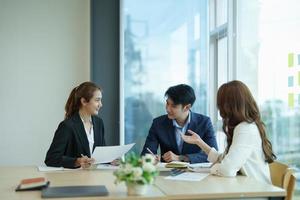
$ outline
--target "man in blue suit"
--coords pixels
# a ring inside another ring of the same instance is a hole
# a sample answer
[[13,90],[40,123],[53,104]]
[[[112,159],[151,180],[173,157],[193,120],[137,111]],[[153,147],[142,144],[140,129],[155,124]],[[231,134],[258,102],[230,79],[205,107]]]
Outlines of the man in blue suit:
[[162,157],[161,161],[165,162],[178,161],[183,161],[192,163],[207,162],[207,155],[198,148],[197,145],[189,144],[184,142],[181,137],[182,134],[188,134],[186,130],[191,130],[198,134],[208,145],[217,149],[217,144],[212,124],[209,117],[195,113],[190,110],[196,99],[193,88],[185,84],[181,84],[169,88],[165,93],[166,99],[166,108],[167,114],[154,119],[142,151],[142,155],[149,153],[149,150],[155,154],[157,154],[158,145],[160,148]]

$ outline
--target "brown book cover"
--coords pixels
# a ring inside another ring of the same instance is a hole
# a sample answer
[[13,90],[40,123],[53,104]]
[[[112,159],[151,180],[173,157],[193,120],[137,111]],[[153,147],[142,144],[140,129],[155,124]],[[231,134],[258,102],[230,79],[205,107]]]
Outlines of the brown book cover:
[[49,185],[49,181],[47,181],[47,179],[43,177],[38,177],[34,178],[30,178],[21,180],[19,185],[17,186],[16,191],[31,190],[39,190],[48,186]]

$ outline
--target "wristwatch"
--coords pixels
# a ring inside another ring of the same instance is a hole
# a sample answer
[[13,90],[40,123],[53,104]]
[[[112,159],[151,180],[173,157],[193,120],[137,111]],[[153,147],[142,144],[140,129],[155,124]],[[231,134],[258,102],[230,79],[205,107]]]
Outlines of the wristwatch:
[[179,155],[179,161],[186,162],[190,161],[189,160],[189,158],[185,155]]

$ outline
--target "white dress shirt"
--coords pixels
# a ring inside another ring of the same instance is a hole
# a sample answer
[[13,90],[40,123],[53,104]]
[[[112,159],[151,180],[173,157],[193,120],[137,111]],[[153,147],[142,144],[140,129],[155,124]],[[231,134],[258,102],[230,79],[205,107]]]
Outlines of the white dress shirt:
[[226,155],[218,153],[213,147],[209,153],[208,158],[210,162],[222,161],[219,163],[217,163],[212,167],[210,172],[215,175],[232,177],[236,175],[239,170],[244,175],[255,178],[257,180],[265,183],[272,184],[271,181],[269,167],[267,161],[266,163],[262,147],[262,142],[258,127],[253,123],[242,122],[236,126],[234,130],[233,135],[232,143],[228,152]]

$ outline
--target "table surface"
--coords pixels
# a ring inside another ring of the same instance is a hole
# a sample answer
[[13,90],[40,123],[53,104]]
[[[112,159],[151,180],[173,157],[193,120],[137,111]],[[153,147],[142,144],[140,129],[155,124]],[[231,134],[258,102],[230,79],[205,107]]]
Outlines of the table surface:
[[[113,170],[78,170],[66,171],[44,172],[39,172],[36,166],[26,166],[22,167],[0,167],[0,199],[12,199],[10,200],[25,199],[41,199],[41,191],[33,191],[15,192],[15,189],[21,179],[45,176],[50,182],[50,186],[61,186],[84,185],[105,185],[109,193],[109,196],[97,197],[89,197],[75,198],[79,199],[155,199],[213,199],[251,197],[281,197],[285,196],[285,190],[271,185],[261,183],[251,178],[243,176],[238,176],[234,178],[217,177],[217,176],[210,175],[201,181],[177,181],[164,179],[164,176],[157,177],[154,185],[150,185],[146,194],[142,196],[127,196],[127,190],[125,184],[123,183],[116,185],[114,182]],[[66,199],[70,200],[70,198],[58,198],[62,200]]]

